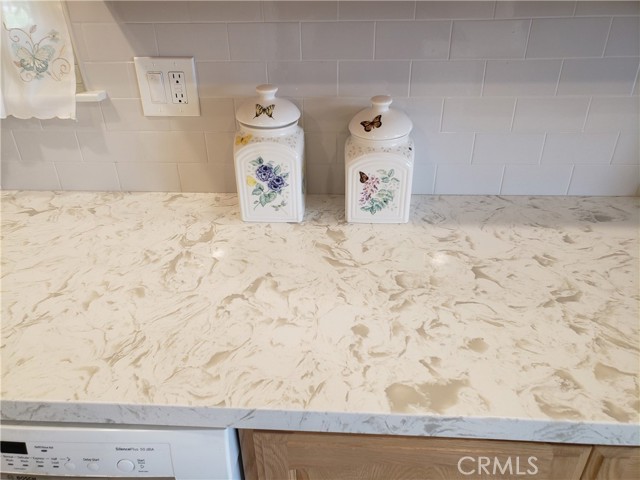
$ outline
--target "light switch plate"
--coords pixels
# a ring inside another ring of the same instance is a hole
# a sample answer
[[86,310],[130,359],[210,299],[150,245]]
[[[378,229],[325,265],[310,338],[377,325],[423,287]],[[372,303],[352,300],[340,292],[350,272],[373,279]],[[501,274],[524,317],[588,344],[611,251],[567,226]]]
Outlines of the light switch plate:
[[[200,116],[200,110],[196,78],[194,57],[134,57],[134,61],[143,110],[145,116]],[[174,85],[170,82],[175,81],[180,83]]]

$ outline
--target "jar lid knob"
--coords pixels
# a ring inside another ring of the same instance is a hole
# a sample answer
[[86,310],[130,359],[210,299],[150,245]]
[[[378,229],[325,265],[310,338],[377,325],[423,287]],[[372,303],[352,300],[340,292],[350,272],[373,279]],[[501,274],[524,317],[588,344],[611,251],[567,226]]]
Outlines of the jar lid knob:
[[389,110],[389,107],[393,100],[391,96],[385,95],[379,95],[371,98],[371,102],[375,110],[381,112],[385,112]]
[[256,87],[256,91],[261,99],[269,100],[275,98],[275,95],[278,90],[278,87],[272,84],[263,84]]

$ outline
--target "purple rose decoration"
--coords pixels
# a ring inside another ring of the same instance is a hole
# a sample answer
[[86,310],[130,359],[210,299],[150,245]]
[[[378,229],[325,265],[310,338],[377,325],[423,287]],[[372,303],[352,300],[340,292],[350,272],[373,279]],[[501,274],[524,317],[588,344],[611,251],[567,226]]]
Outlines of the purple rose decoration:
[[258,179],[262,181],[266,181],[270,180],[274,176],[273,171],[273,167],[269,165],[264,165],[264,164],[259,166],[256,170],[256,175]]
[[274,176],[269,180],[268,185],[269,189],[273,191],[278,192],[285,186],[285,181],[283,177],[281,176]]

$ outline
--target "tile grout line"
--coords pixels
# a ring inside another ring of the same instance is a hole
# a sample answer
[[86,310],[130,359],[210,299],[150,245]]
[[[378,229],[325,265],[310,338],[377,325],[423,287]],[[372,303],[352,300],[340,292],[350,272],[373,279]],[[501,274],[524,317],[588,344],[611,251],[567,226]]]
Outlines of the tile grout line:
[[559,68],[558,78],[556,83],[556,87],[554,92],[554,96],[557,97],[558,95],[559,87],[561,79],[564,66],[564,62],[565,60],[563,57],[561,60],[560,70]]
[[525,46],[523,57],[523,60],[526,60],[528,51],[531,33],[533,26],[533,19],[532,17],[529,21],[529,25]]
[[580,131],[580,133],[584,133],[585,131],[586,125],[588,120],[593,99],[593,96],[591,96],[587,105],[587,110],[586,108],[585,116],[582,127]]
[[568,183],[567,186],[565,190],[565,195],[569,195],[570,188],[574,178],[575,164],[573,164],[571,170]]
[[618,131],[617,134],[616,141],[614,142],[614,146],[611,153],[611,157],[609,162],[608,165],[611,166],[613,165],[613,160],[615,156],[616,151],[617,151],[622,131]]
[[613,18],[613,15],[610,20],[610,22],[606,38],[604,44],[601,56],[601,58],[605,58],[605,53],[608,45],[612,29],[614,16]]
[[543,137],[542,147],[540,151],[540,155],[539,156],[537,165],[540,166],[542,166],[542,160],[548,136],[548,132],[544,132]]
[[451,23],[450,28],[449,36],[448,47],[447,60],[451,60],[452,42],[453,29],[454,25],[454,20],[451,20],[450,23]]

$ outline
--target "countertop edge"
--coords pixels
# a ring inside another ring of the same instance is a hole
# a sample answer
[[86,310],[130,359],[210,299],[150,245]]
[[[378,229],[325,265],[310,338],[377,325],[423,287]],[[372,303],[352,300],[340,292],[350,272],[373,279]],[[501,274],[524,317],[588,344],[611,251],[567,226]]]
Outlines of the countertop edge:
[[640,446],[640,425],[577,421],[565,421],[499,418],[489,418],[346,412],[285,411],[281,410],[149,405],[117,405],[105,403],[47,402],[2,400],[0,404],[0,421],[14,423],[31,422],[98,424],[106,426],[123,425],[252,429],[411,436],[458,438],[624,446]]

